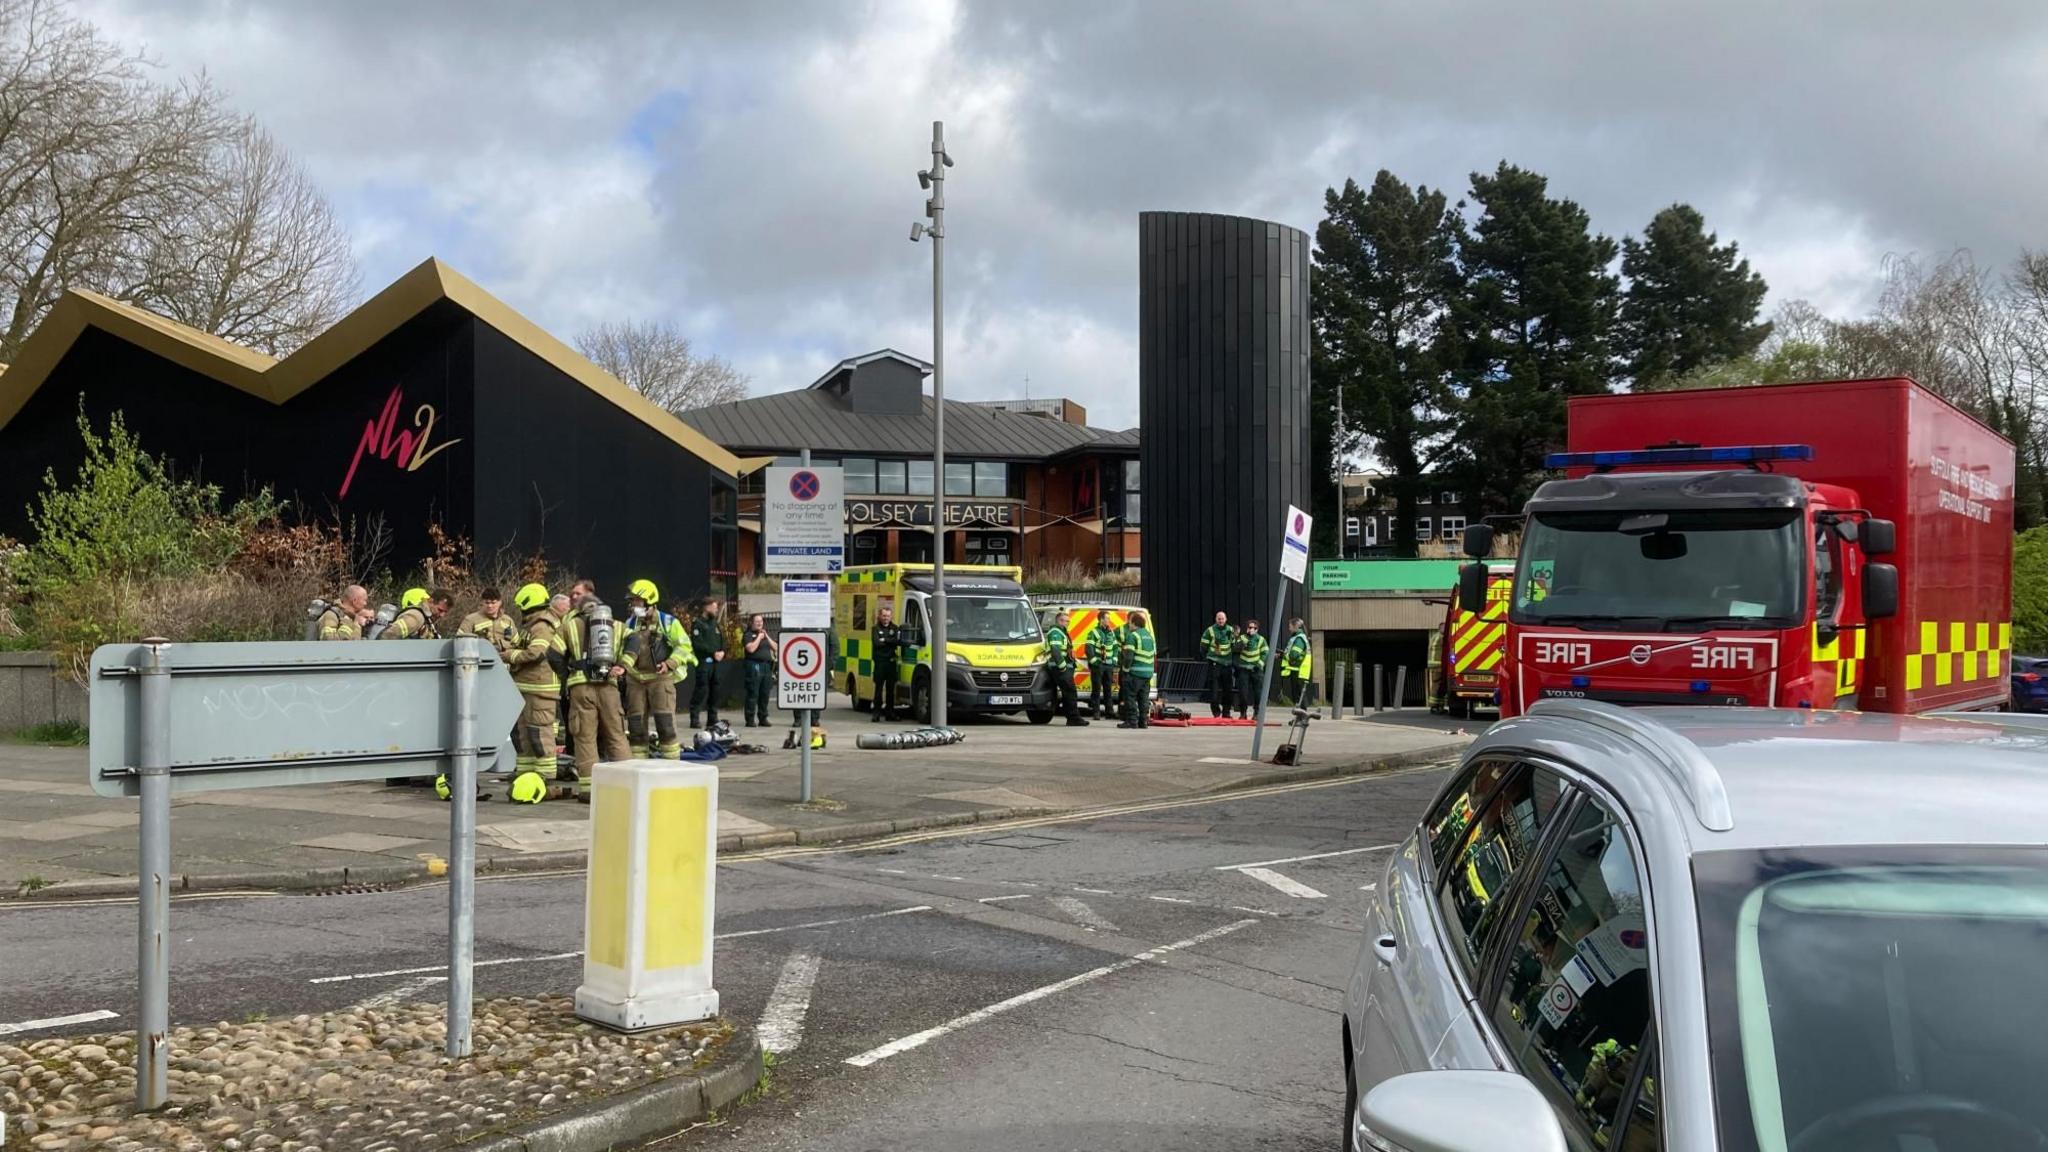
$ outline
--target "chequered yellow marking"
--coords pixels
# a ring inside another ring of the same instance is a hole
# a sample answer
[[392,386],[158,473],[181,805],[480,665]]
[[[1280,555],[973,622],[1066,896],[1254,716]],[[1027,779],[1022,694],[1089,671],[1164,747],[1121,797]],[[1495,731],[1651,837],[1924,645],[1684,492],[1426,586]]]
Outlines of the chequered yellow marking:
[[1947,687],[1957,682],[1959,667],[1961,683],[1999,679],[2009,666],[2010,622],[1997,622],[1995,629],[1991,622],[1945,621],[1923,621],[1920,626],[1918,647],[1906,657],[1905,684],[1908,691],[1919,690],[1931,680],[1935,687]]

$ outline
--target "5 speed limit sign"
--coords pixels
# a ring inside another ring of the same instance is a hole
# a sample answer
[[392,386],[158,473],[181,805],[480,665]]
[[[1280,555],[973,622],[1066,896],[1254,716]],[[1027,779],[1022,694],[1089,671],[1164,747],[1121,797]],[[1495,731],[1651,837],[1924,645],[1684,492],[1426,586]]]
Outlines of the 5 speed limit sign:
[[826,706],[826,686],[825,633],[797,632],[780,634],[779,707],[786,709],[802,709],[821,710]]

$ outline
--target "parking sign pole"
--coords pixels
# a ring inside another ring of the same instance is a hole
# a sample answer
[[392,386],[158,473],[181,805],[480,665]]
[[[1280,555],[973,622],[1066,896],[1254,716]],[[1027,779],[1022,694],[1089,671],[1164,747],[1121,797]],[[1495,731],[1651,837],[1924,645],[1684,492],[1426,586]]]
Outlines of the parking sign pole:
[[168,1101],[168,931],[170,871],[170,815],[169,732],[170,668],[164,656],[170,644],[159,637],[146,640],[140,677],[139,773],[138,1020],[136,1055],[136,1110],[146,1112],[162,1108]]
[[1270,638],[1280,632],[1277,623],[1284,608],[1287,582],[1283,576],[1276,589],[1276,598],[1272,616],[1269,618],[1268,631],[1267,657],[1264,663],[1250,758],[1255,762],[1259,759],[1272,678],[1273,666],[1277,651]]
[[[799,709],[799,715],[801,727],[800,750],[800,803],[810,803],[812,799],[812,757],[811,753],[813,718],[811,709]],[[808,468],[811,464],[811,450],[807,447],[801,450],[800,464]]]
[[476,690],[483,640],[465,635],[453,641],[454,686],[453,749],[448,774],[451,802],[449,877],[449,974],[445,1042],[446,1055],[457,1059],[471,1055],[471,1021],[473,986],[475,807],[477,786]]

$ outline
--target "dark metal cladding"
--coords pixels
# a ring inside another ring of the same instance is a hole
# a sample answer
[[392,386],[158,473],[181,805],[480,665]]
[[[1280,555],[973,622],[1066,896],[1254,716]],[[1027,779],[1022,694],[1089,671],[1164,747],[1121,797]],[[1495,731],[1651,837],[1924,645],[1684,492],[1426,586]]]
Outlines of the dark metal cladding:
[[[1219,608],[1237,622],[1272,612],[1287,505],[1310,507],[1310,238],[1298,229],[1257,219],[1201,213],[1149,212],[1140,215],[1140,395],[1146,520],[1143,541],[1144,600],[1164,655],[1195,657],[1201,631]],[[1309,615],[1303,589],[1290,585],[1284,616]],[[1265,634],[1279,640],[1285,619],[1263,624]]]

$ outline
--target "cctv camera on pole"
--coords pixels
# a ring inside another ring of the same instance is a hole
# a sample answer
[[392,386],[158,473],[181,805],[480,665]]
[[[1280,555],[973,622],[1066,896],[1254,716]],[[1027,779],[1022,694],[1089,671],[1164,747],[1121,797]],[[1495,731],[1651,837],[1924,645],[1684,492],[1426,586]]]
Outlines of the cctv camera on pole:
[[929,235],[933,257],[933,404],[935,425],[933,487],[933,593],[928,605],[930,612],[931,657],[929,723],[934,727],[946,727],[946,710],[949,681],[946,640],[947,611],[944,578],[946,546],[943,360],[943,300],[944,170],[954,164],[944,147],[942,121],[934,121],[931,147],[933,159],[931,169],[918,172],[919,185],[931,193],[925,205],[930,224],[913,223],[910,239],[914,242]]

